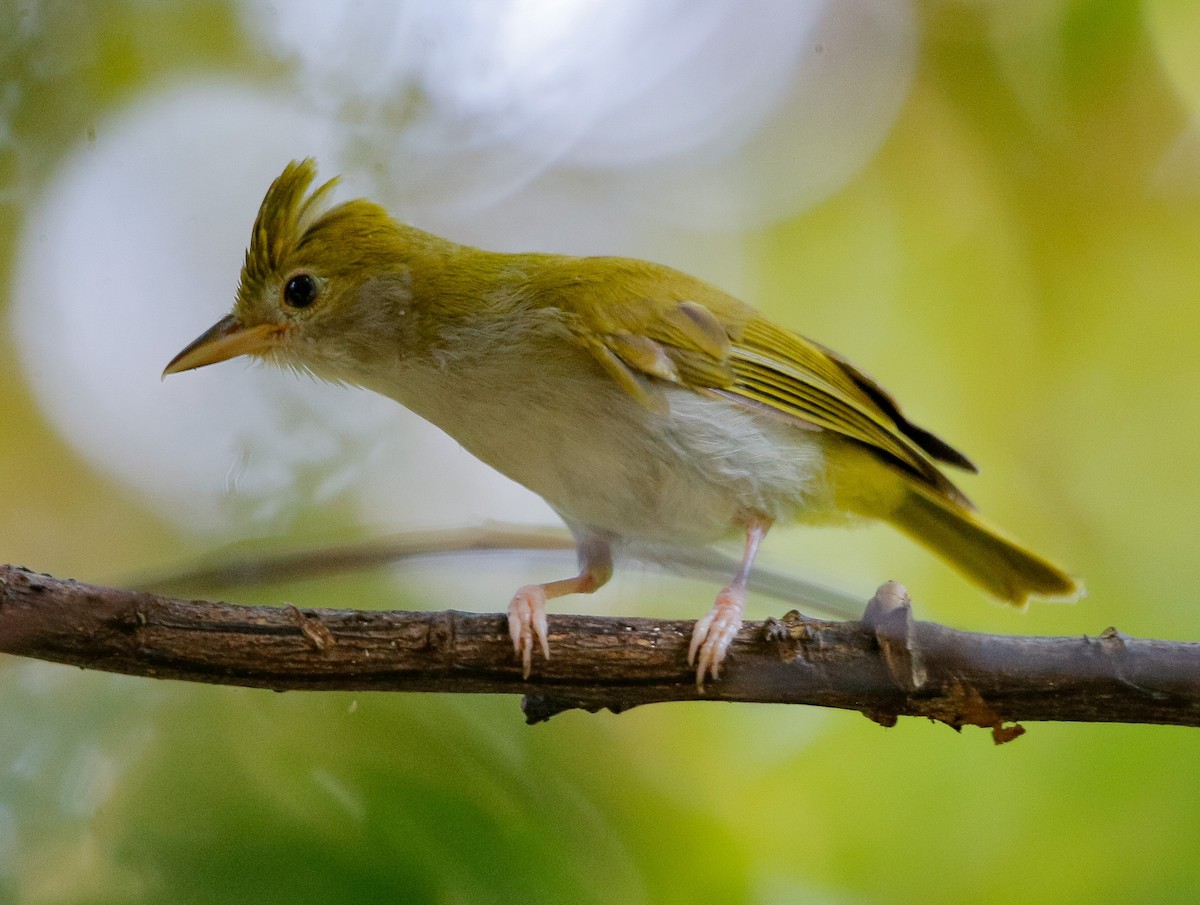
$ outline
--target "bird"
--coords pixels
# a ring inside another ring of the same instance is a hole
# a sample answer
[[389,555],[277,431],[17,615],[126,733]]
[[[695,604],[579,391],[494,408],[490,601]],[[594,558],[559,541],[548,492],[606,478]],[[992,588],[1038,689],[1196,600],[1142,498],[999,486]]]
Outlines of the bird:
[[550,659],[547,601],[600,589],[613,574],[614,553],[632,544],[697,547],[740,535],[745,547],[736,573],[694,627],[686,658],[699,688],[717,679],[743,619],[749,576],[761,543],[774,524],[844,525],[882,520],[920,543],[994,598],[1021,607],[1031,598],[1077,598],[1083,591],[1079,580],[986,522],[941,466],[977,472],[970,458],[908,419],[895,398],[862,370],[829,348],[783,327],[719,288],[667,266],[631,258],[489,251],[454,242],[403,222],[367,198],[332,203],[337,178],[315,187],[317,164],[310,158],[289,163],[268,189],[255,219],[232,310],[169,361],[163,377],[244,355],[337,384],[361,387],[389,397],[440,428],[474,456],[542,497],[573,532],[580,564],[575,576],[518,587],[507,607],[508,633],[526,681],[531,675],[534,649]]

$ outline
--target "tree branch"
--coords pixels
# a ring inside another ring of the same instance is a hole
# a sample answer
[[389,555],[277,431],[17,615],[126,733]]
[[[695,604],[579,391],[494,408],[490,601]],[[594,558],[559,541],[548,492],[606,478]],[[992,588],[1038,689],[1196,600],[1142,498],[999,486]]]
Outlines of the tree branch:
[[[163,593],[225,593],[238,588],[273,583],[307,580],[414,560],[467,555],[477,557],[482,554],[569,554],[573,565],[577,548],[574,536],[566,529],[488,522],[483,526],[399,532],[381,540],[337,546],[311,547],[285,552],[219,551],[216,561],[186,569],[146,576],[131,583],[135,588]],[[813,607],[825,615],[851,619],[862,610],[861,600],[841,591],[795,575],[776,572],[757,564],[750,576],[749,591],[797,606]],[[724,584],[737,571],[741,560],[713,548],[633,547],[621,549],[625,557],[641,563],[664,567],[673,573]]]
[[814,620],[796,614],[743,625],[721,678],[699,693],[685,658],[693,622],[551,615],[552,660],[536,661],[532,679],[523,682],[502,615],[254,607],[171,598],[56,579],[11,566],[0,566],[0,652],[131,675],[276,689],[520,693],[529,723],[571,708],[621,710],[648,703],[697,699],[818,705],[859,711],[887,726],[901,716],[924,716],[953,726],[978,725],[992,729],[998,743],[1022,733],[1016,721],[1055,720],[1200,725],[1200,643],[1133,639],[1110,629],[1095,637],[1046,638],[975,634],[913,619],[902,587],[885,584],[857,623]]

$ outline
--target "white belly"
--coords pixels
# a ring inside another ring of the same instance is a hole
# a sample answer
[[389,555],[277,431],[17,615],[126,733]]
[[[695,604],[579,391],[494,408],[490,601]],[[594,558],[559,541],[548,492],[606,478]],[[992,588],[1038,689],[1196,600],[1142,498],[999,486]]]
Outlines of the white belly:
[[824,458],[817,436],[723,400],[705,397],[685,389],[668,391],[670,414],[665,417],[646,411],[631,401],[631,409],[610,420],[602,416],[571,425],[588,439],[556,465],[556,486],[546,492],[531,484],[569,521],[608,531],[631,539],[676,543],[706,543],[730,533],[754,513],[783,521],[795,519],[806,507],[819,504]]
[[829,509],[828,492],[823,481],[825,435],[728,401],[673,387],[666,388],[670,412],[666,416],[645,409],[597,368],[569,366],[524,392],[511,367],[526,365],[490,359],[486,368],[457,367],[407,377],[404,393],[388,393],[450,434],[478,458],[542,496],[568,523],[635,541],[676,544],[708,543],[732,532],[752,513],[785,522]]

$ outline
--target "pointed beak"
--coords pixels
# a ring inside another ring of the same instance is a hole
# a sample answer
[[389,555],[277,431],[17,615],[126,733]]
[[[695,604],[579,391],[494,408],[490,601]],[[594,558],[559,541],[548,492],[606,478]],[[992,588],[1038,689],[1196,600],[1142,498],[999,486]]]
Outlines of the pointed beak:
[[227,360],[245,354],[254,354],[266,351],[284,328],[281,324],[262,324],[251,327],[242,326],[233,315],[228,315],[210,328],[180,352],[164,369],[162,377]]

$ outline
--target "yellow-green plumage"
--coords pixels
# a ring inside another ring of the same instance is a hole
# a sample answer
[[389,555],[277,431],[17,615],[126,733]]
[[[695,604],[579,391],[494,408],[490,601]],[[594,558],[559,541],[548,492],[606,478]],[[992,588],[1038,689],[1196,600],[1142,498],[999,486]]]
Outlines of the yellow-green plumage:
[[[860,458],[841,482],[852,485],[857,481],[892,487],[890,492],[862,495],[851,489],[841,495],[848,509],[856,514],[886,520],[948,561],[956,569],[997,598],[1021,606],[1032,596],[1069,597],[1078,593],[1078,584],[1058,567],[1021,546],[978,518],[967,498],[936,468],[935,459],[975,472],[975,467],[966,457],[930,433],[908,422],[891,396],[860,370],[820,345],[768,322],[747,305],[693,278],[661,266],[620,259],[571,259],[549,284],[543,299],[554,299],[591,329],[580,328],[580,337],[623,388],[655,408],[650,397],[656,381],[665,381],[743,401],[797,422],[804,428],[830,431],[864,445],[884,468],[865,465]],[[572,303],[569,290],[588,283],[605,284],[605,291],[578,294]],[[672,288],[666,299],[658,288],[666,280]]]
[[[985,525],[937,463],[975,470],[968,458],[907,419],[893,398],[868,376],[834,352],[766,320],[754,309],[709,284],[662,265],[622,258],[495,253],[462,246],[396,221],[377,205],[359,199],[325,210],[330,182],[308,195],[316,169],[305,161],[291,164],[269,189],[256,220],[233,313],[170,364],[171,372],[250,352],[337,382],[358,384],[390,396],[438,425],[474,454],[544,497],[576,531],[584,567],[579,578],[521,589],[513,602],[537,614],[546,596],[593,589],[607,578],[610,547],[625,541],[694,544],[750,527],[746,569],[758,540],[773,521],[834,522],[863,517],[888,521],[935,552],[995,596],[1020,605],[1030,596],[1071,596],[1079,587],[1066,573]],[[700,666],[715,673],[731,636],[727,631]],[[744,591],[740,576],[725,594]]]

